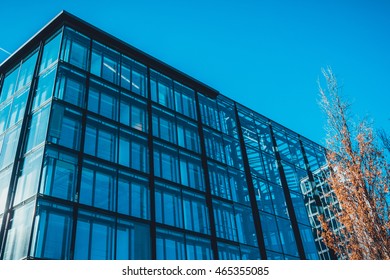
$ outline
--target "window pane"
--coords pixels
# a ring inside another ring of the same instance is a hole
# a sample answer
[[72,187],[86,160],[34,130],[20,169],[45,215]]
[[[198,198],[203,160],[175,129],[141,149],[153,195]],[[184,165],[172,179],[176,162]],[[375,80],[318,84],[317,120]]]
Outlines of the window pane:
[[148,172],[148,150],[147,139],[144,137],[126,130],[120,130],[119,149],[119,163],[126,166],[143,172]]
[[115,223],[113,218],[104,215],[92,213],[85,211],[80,211],[78,217],[76,235],[74,259],[79,260],[89,259],[94,260],[110,260],[114,259]]
[[260,212],[261,223],[264,239],[266,249],[279,252],[282,252],[281,241],[279,236],[279,232],[277,226],[275,218],[273,215],[266,214],[262,212]]
[[51,68],[49,67],[53,66],[56,62],[57,64],[59,52],[61,39],[61,33],[59,33],[53,38],[49,39],[49,41],[45,43],[45,45],[43,51],[41,63],[39,73],[40,71],[40,73],[46,69]]
[[170,142],[175,144],[177,143],[176,126],[174,115],[172,114],[156,108],[153,108],[153,114],[152,118],[153,126],[153,135],[162,139]]
[[14,162],[15,158],[15,155],[18,143],[20,132],[20,125],[19,125],[15,127],[15,128],[8,131],[6,133],[3,137],[0,137],[0,170]]
[[183,153],[185,152],[180,152],[180,170],[181,184],[194,188],[199,190],[204,191],[205,187],[204,188],[203,170],[201,165],[201,161],[200,159],[189,154]]
[[93,112],[101,115],[112,120],[118,120],[118,103],[119,95],[117,91],[113,88],[106,86],[103,84],[96,81],[91,81],[91,85],[89,90],[88,109]]
[[197,118],[196,113],[195,98],[195,94],[193,90],[180,84],[176,82],[174,83],[175,101],[175,110],[180,113],[189,117],[195,119]]
[[190,260],[209,260],[213,258],[212,253],[210,241],[207,239],[202,238],[193,236],[186,236],[186,243],[187,259]]
[[58,67],[54,66],[40,75],[38,82],[38,84],[33,101],[33,110],[37,108],[46,101],[50,98],[52,97],[54,86],[55,77],[56,77],[57,68]]
[[150,79],[151,79],[152,96],[152,100],[168,108],[173,109],[174,109],[174,103],[173,88],[172,80],[169,78],[159,73],[152,70]]
[[186,259],[185,252],[184,237],[182,234],[168,230],[161,229],[157,228],[156,244],[156,248],[157,260],[181,260]]
[[218,242],[218,247],[219,259],[222,260],[239,260],[241,259],[240,255],[240,251],[238,246],[236,246],[220,242]]
[[[7,127],[12,127],[15,123],[19,122],[24,117],[24,113],[26,108],[26,104],[28,95],[28,90],[27,90],[14,97],[12,104],[12,108],[10,114],[8,123]],[[1,127],[0,130],[1,132]]]
[[78,150],[80,149],[80,142],[82,122],[82,116],[79,112],[69,109],[55,103],[53,106],[48,139],[51,142],[71,149]]
[[214,213],[216,228],[216,233],[218,237],[238,242],[237,229],[235,221],[235,216],[232,204],[230,204],[214,200],[213,203]]
[[199,94],[199,103],[201,111],[202,123],[215,129],[221,131],[219,114],[216,102],[216,100],[211,99],[201,94]]
[[12,168],[8,168],[0,172],[0,214],[4,213],[6,205],[7,198],[10,187],[9,186],[10,180],[11,178]]
[[278,226],[280,233],[280,238],[284,253],[287,254],[299,257],[298,252],[296,244],[294,235],[290,221],[285,219],[279,218],[277,218]]
[[199,135],[197,126],[195,124],[183,119],[179,118],[177,118],[177,123],[178,141],[178,145],[184,148],[191,150],[195,152],[200,153]]
[[81,179],[80,193],[80,197],[79,202],[88,205],[104,209],[113,211],[115,210],[116,194],[116,180],[115,171],[107,168],[99,167],[88,164],[84,164]]
[[235,206],[236,217],[236,221],[238,234],[238,238],[239,242],[245,244],[253,246],[258,246],[257,242],[257,238],[256,231],[254,226],[254,222],[251,208],[247,207],[239,206]]
[[120,110],[120,122],[125,125],[130,126],[135,129],[141,131],[147,132],[148,125],[147,118],[148,114],[147,113],[147,106],[145,102],[137,99],[133,97],[128,96],[122,93],[121,97]]
[[35,257],[40,258],[63,260],[70,259],[70,248],[73,220],[72,208],[47,202],[39,202],[37,213],[35,220],[33,246],[32,250]]
[[131,91],[134,93],[144,96],[146,96],[146,75],[147,71],[145,66],[125,56],[122,56],[121,80],[121,86],[126,89]]
[[146,260],[151,258],[149,230],[149,226],[143,224],[125,220],[119,219],[118,221],[116,235],[117,240],[116,243],[116,260]]
[[210,180],[212,194],[226,199],[232,200],[231,191],[229,184],[229,178],[228,176],[227,169],[224,167],[214,163],[208,162],[208,165]]
[[20,174],[17,183],[17,187],[14,200],[14,206],[25,200],[36,194],[38,190],[38,187],[41,170],[43,153],[43,148],[42,148],[29,154],[24,158],[19,173]]
[[183,217],[182,200],[180,190],[170,186],[158,183],[156,183],[155,199],[156,203],[156,220],[157,222],[177,227],[182,228],[183,226]]
[[64,34],[62,50],[61,57],[62,60],[74,65],[87,71],[88,52],[89,54],[90,39],[79,33],[67,27],[64,30]]
[[150,219],[150,203],[148,183],[147,179],[130,174],[124,173],[120,173],[118,180],[118,212],[123,214],[145,219]]
[[205,197],[191,192],[183,191],[183,201],[184,221],[184,225],[185,229],[194,231],[206,234],[210,234],[208,215],[208,211],[206,205],[206,201]]
[[13,212],[13,216],[11,217],[9,229],[7,231],[7,238],[5,244],[3,259],[6,260],[10,260],[21,259],[27,257],[27,254],[31,232],[32,222],[35,204],[35,201],[32,201],[27,204],[17,209]]
[[177,151],[171,148],[165,147],[155,142],[154,147],[154,168],[155,176],[160,177],[173,182],[180,183],[179,170],[179,163]]
[[48,121],[50,110],[50,106],[48,105],[32,115],[29,128],[28,137],[27,147],[26,151],[30,150],[44,141],[46,137],[46,130],[48,125]]
[[93,40],[92,50],[91,73],[103,78],[104,79],[115,84],[119,84],[119,54],[111,49]]
[[57,152],[53,150],[47,150],[45,156],[43,167],[41,187],[41,193],[47,195],[64,199],[72,201],[74,200],[75,191],[77,179],[77,172],[78,168],[77,163],[78,162],[77,157],[64,153]]
[[62,65],[59,69],[57,76],[57,83],[55,92],[55,96],[59,99],[63,100],[72,104],[80,107],[84,107],[84,102],[86,86],[85,85],[85,75],[79,73],[73,70],[71,70],[63,66]]

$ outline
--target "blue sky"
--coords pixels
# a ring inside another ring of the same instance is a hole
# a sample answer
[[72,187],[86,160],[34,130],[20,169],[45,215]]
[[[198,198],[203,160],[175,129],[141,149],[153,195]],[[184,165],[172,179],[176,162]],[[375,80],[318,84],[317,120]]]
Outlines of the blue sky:
[[[375,121],[375,127],[381,127],[390,132],[390,0],[331,0],[323,1],[295,0],[199,0],[195,1],[175,0],[128,0],[92,1],[70,0],[21,0],[17,1],[3,0],[0,11],[0,48],[13,52],[62,10],[66,10],[218,90],[223,94],[320,144],[324,143],[324,117],[318,105],[318,88],[317,81],[321,76],[321,68],[331,66],[343,88],[343,93],[353,104],[353,112],[358,118],[369,117]],[[0,51],[0,63],[8,55]]]

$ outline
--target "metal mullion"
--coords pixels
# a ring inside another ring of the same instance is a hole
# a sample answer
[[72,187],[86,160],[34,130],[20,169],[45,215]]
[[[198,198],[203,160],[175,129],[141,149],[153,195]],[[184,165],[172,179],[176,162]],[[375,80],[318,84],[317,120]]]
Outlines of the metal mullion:
[[259,212],[257,204],[255,191],[251,173],[250,168],[249,161],[246,149],[245,141],[243,137],[240,119],[237,107],[237,103],[235,101],[234,105],[234,109],[236,121],[237,131],[238,133],[241,152],[247,184],[253,218],[256,232],[258,247],[262,259],[267,259],[263,231]]
[[87,115],[87,110],[88,100],[90,81],[90,74],[92,51],[92,45],[93,41],[91,38],[89,47],[90,49],[88,55],[87,68],[88,68],[85,72],[85,94],[83,102],[84,106],[82,109],[82,115],[81,122],[82,126],[80,138],[80,147],[78,153],[77,151],[78,156],[77,171],[78,171],[75,189],[75,194],[73,208],[73,221],[71,238],[70,243],[70,259],[74,259],[75,246],[76,236],[77,224],[79,205],[79,200],[81,184],[82,173],[83,161],[83,157],[85,142],[86,131]]
[[208,168],[206,150],[205,140],[203,130],[203,125],[201,119],[201,108],[200,108],[198,92],[195,92],[195,102],[197,117],[197,122],[200,146],[200,157],[201,159],[204,178],[205,187],[206,195],[206,203],[208,211],[209,221],[210,225],[211,245],[213,257],[214,261],[219,259],[216,231],[215,219],[213,209],[212,196],[209,172]]
[[[272,126],[270,126],[270,132],[271,138],[275,151],[275,155],[277,162],[278,169],[285,199],[290,218],[290,220],[294,235],[297,247],[299,259],[306,260],[303,244],[300,233],[297,220],[294,209],[285,173],[282,164],[282,160],[278,148],[277,150],[277,145]],[[282,248],[283,250],[283,245]]]
[[156,241],[157,236],[156,229],[156,215],[155,210],[156,212],[155,187],[154,164],[153,132],[152,112],[151,89],[151,75],[150,71],[151,71],[149,66],[147,66],[147,100],[148,129],[148,144],[149,166],[149,182],[150,204],[150,230],[151,252],[151,260],[157,260],[157,254],[156,250],[157,246]]

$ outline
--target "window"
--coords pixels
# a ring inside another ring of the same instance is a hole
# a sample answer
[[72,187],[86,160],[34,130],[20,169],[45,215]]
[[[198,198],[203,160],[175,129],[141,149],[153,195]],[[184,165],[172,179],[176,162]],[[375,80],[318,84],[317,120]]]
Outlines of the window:
[[304,197],[299,193],[298,193],[291,191],[290,192],[295,214],[298,222],[306,225],[310,225],[310,223],[308,217],[308,212],[305,205],[304,201]]
[[215,200],[213,200],[214,218],[215,216],[216,233],[217,237],[226,239],[238,242],[237,229],[235,219],[234,209],[232,204],[230,204]]
[[220,118],[221,128],[222,132],[235,138],[238,139],[238,138],[235,113],[235,106],[234,102],[220,95],[220,96],[217,97],[218,108],[220,113]]
[[117,91],[113,88],[107,86],[92,79],[89,91],[88,104],[88,110],[101,115],[112,120],[118,120],[118,103],[119,95]]
[[232,199],[237,202],[244,204],[250,205],[250,202],[248,190],[245,174],[242,172],[232,168],[228,169],[230,187],[232,194]]
[[177,188],[156,182],[156,187],[155,193],[156,209],[156,222],[157,222],[181,228],[183,228],[183,210],[182,205],[183,205],[181,196],[180,192]]
[[125,125],[133,128],[140,131],[146,132],[148,131],[147,108],[146,102],[140,100],[136,98],[126,95],[122,92],[120,103],[120,122]]
[[28,248],[30,240],[32,223],[33,216],[35,204],[35,201],[32,201],[14,210],[13,215],[11,216],[9,228],[7,231],[7,238],[5,243],[5,247],[3,255],[3,260],[10,260],[21,259],[27,257]]
[[0,96],[0,104],[6,100],[10,97],[16,92],[30,85],[34,74],[35,66],[38,54],[39,52],[35,51],[22,62],[21,66],[18,66],[6,74],[1,91]]
[[253,184],[254,186],[257,203],[258,209],[265,212],[274,214],[274,211],[272,201],[272,197],[269,190],[268,184],[264,181],[259,178],[253,177]]
[[87,120],[86,134],[85,139],[84,152],[88,154],[96,156],[107,161],[116,162],[117,156],[117,128],[108,124],[95,119],[89,118]]
[[305,252],[306,258],[309,260],[315,260],[319,259],[318,253],[314,239],[313,235],[313,231],[314,231],[312,228],[301,225],[299,225],[300,233],[302,240],[303,245]]
[[35,218],[34,235],[32,248],[33,256],[37,258],[41,258],[63,260],[70,259],[70,248],[73,220],[72,208],[58,204],[40,201],[37,208],[37,213]]
[[121,87],[131,91],[142,96],[146,97],[147,93],[146,78],[147,74],[147,70],[145,66],[125,56],[122,56],[121,77]]
[[228,244],[222,242],[218,242],[218,249],[219,259],[222,260],[239,260],[241,259],[239,247],[234,245]]
[[41,170],[43,153],[43,148],[40,149],[31,153],[27,154],[23,160],[19,173],[14,201],[14,205],[16,205],[23,201],[24,201],[37,193]]
[[8,125],[9,114],[11,110],[12,103],[11,101],[7,103],[9,104],[5,104],[3,103],[0,107],[0,113],[1,111],[0,118],[0,135],[5,131],[7,130],[9,126]]
[[307,177],[307,173],[305,171],[295,167],[295,166],[282,162],[283,169],[285,174],[288,186],[290,190],[301,193],[301,190],[300,183],[303,178]]
[[46,69],[50,68],[51,67],[56,63],[57,63],[59,54],[61,39],[61,33],[57,33],[54,37],[49,39],[45,44],[43,51],[40,68],[39,73],[41,73]]
[[181,260],[186,259],[184,239],[184,235],[173,231],[157,228],[156,239],[156,246],[157,260]]
[[221,131],[219,115],[216,100],[211,99],[201,94],[199,94],[199,104],[200,106],[202,123],[217,130]]
[[257,242],[257,238],[256,231],[254,226],[254,222],[251,208],[242,206],[235,205],[235,207],[234,207],[236,215],[235,215],[237,227],[238,237],[239,242],[245,244],[253,246],[258,246]]
[[37,112],[34,113],[31,118],[29,127],[28,131],[27,144],[26,152],[30,150],[41,143],[46,139],[46,132],[48,124],[48,120],[50,111],[50,106],[48,105],[43,108]]
[[153,101],[158,103],[161,105],[174,110],[174,102],[173,87],[173,83],[171,79],[159,73],[152,70],[151,71],[150,77],[151,89],[151,96]]
[[278,168],[278,164],[275,158],[266,154],[263,154],[264,165],[268,180],[276,184],[282,185],[281,184],[280,176]]
[[118,219],[116,235],[116,260],[147,260],[151,258],[150,239],[149,226],[131,221],[122,219]]
[[110,260],[114,259],[115,239],[115,222],[114,218],[105,215],[83,211],[79,211],[76,232],[74,259],[79,260]]
[[77,179],[77,173],[78,168],[77,164],[78,160],[77,157],[67,153],[59,152],[50,149],[46,151],[45,156],[43,163],[42,179],[41,184],[40,192],[47,195],[64,199],[71,201],[74,201],[75,195],[75,191]]
[[21,121],[24,116],[24,112],[25,112],[28,94],[28,90],[22,92],[18,95],[14,97],[12,104],[12,108],[10,114],[8,123],[8,127],[11,127],[18,122]]
[[203,191],[205,189],[203,177],[203,171],[201,165],[201,160],[198,158],[184,152],[180,152],[180,172],[181,184]]
[[175,107],[176,111],[193,119],[197,119],[196,113],[195,98],[195,94],[193,90],[183,85],[176,82],[174,83],[175,103]]
[[198,153],[200,153],[199,134],[197,126],[193,123],[187,120],[185,120],[181,118],[177,118],[177,134],[178,142],[177,144],[182,147]]
[[43,72],[40,76],[39,76],[37,88],[34,96],[33,103],[33,110],[34,110],[44,103],[50,98],[51,98],[53,93],[54,85],[56,74],[57,67],[55,66]]
[[278,227],[280,232],[280,238],[284,253],[290,255],[298,257],[298,252],[296,244],[294,235],[290,221],[282,218],[277,218]]
[[122,129],[120,130],[119,147],[119,164],[147,173],[149,168],[148,161],[148,151],[147,138],[132,132]]
[[8,168],[3,170],[0,172],[0,214],[4,213],[6,206],[7,208],[6,203],[8,194],[10,187],[10,182],[12,170],[12,168]]
[[110,82],[119,85],[119,65],[120,55],[115,51],[93,40],[92,50],[91,73],[104,79]]
[[261,224],[264,238],[265,248],[268,250],[279,252],[282,252],[281,242],[280,239],[276,221],[275,216],[260,212]]
[[226,163],[225,158],[225,152],[224,145],[222,137],[222,135],[218,133],[216,133],[208,129],[204,129],[204,134],[206,149],[206,153],[208,157],[223,163]]
[[184,228],[188,230],[206,234],[210,234],[209,222],[208,217],[208,211],[206,205],[206,200],[204,196],[193,193],[186,191],[182,191],[183,198],[183,202],[184,224]]
[[156,142],[154,144],[154,172],[156,177],[160,177],[173,182],[180,183],[179,168],[179,162],[178,155],[176,150],[162,145]]
[[266,172],[265,174],[263,159],[261,153],[257,150],[247,147],[246,148],[246,149],[248,160],[252,175],[254,175],[257,177],[267,178],[266,177]]
[[68,27],[65,27],[63,34],[63,43],[61,55],[62,60],[80,68],[87,71],[88,62],[87,64],[90,44],[90,39]]
[[241,152],[240,145],[240,143],[236,140],[225,136],[224,139],[224,143],[226,159],[226,163],[230,166],[234,167],[237,169],[244,169]]
[[48,141],[71,149],[78,150],[80,149],[80,138],[82,130],[82,114],[74,110],[69,109],[62,106],[58,104],[54,104],[52,108],[52,116],[50,122],[50,127],[48,135]]
[[178,143],[177,142],[176,124],[174,115],[165,111],[155,108],[153,108],[153,114],[152,118],[153,128],[153,135],[162,139],[170,142],[174,144]]
[[208,162],[208,167],[210,179],[211,189],[212,194],[223,198],[231,200],[232,199],[230,186],[229,185],[229,179],[227,171],[228,170],[224,167],[214,163]]
[[80,196],[79,202],[88,205],[108,210],[113,211],[115,210],[116,192],[116,179],[115,170],[107,168],[103,166],[97,166],[92,163],[83,163],[83,168],[81,177]]
[[22,125],[19,125],[12,129],[7,131],[4,136],[0,136],[0,170],[14,162],[15,158],[15,155],[18,143],[20,132],[20,126]]
[[136,176],[130,173],[120,172],[118,179],[118,212],[122,214],[128,215],[144,219],[150,219],[150,197],[148,185],[149,184],[147,179],[142,177]]
[[56,85],[55,96],[59,99],[63,100],[76,106],[83,107],[85,102],[84,97],[85,99],[86,84],[85,86],[86,80],[85,75],[77,72],[68,68],[64,66],[61,66],[58,71]]
[[186,239],[186,247],[187,259],[190,260],[209,260],[213,258],[212,253],[210,241],[208,239],[192,236],[188,236],[187,234]]

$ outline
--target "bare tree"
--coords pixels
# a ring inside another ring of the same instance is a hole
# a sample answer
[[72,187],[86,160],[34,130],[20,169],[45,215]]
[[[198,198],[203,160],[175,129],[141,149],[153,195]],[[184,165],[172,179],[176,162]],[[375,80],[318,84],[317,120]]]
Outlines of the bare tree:
[[322,215],[320,219],[322,227],[322,236],[326,245],[334,251],[340,258],[351,259],[390,259],[390,213],[386,199],[388,199],[390,177],[389,166],[383,153],[376,141],[372,127],[364,121],[354,125],[349,114],[350,104],[344,101],[339,92],[339,88],[336,77],[330,68],[321,70],[328,86],[324,89],[320,86],[320,104],[327,117],[327,146],[328,150],[327,157],[330,174],[327,179],[329,186],[333,189],[339,203],[338,207],[331,207],[332,214],[340,226],[336,229],[332,228]]
[[381,141],[384,148],[390,153],[390,134],[389,136],[383,128],[377,131],[378,136]]

